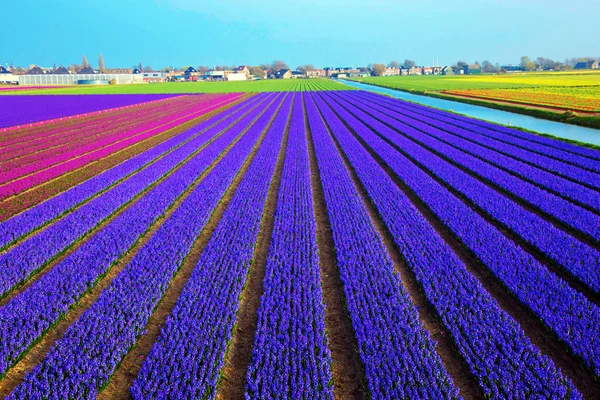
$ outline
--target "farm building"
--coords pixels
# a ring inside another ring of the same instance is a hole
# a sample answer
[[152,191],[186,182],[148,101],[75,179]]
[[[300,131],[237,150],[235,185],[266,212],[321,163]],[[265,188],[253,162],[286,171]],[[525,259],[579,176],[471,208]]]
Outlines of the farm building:
[[[227,74],[226,73],[225,77],[227,81],[245,81],[247,80],[249,75],[243,72],[235,72]],[[224,72],[222,71],[216,71],[219,72]]]
[[162,72],[145,72],[141,74],[144,82],[152,83],[165,82],[166,80],[166,73]]
[[29,75],[41,75],[45,74],[44,70],[40,67],[38,66],[34,66],[28,70],[26,74]]
[[314,78],[325,77],[326,75],[326,71],[323,69],[313,69],[315,70],[307,71],[307,76],[310,78]]
[[466,76],[467,74],[474,75],[479,75],[482,73],[482,69],[480,65],[478,64],[470,64],[463,67],[463,72]]
[[76,85],[80,81],[109,81],[113,80],[118,84],[123,84],[144,83],[142,74],[100,74],[96,73],[90,74],[69,74],[56,74],[49,73],[45,74],[41,74],[23,75],[17,76],[19,85],[36,86],[65,85]]
[[185,70],[184,74],[185,80],[192,81],[197,81],[198,79],[199,73],[195,68],[190,66],[190,67]]
[[84,66],[82,69],[77,72],[77,74],[95,74],[96,72],[94,69],[89,66]]
[[599,65],[598,61],[594,60],[590,60],[586,61],[578,62],[574,67],[574,69],[599,69]]
[[277,79],[290,79],[292,76],[292,72],[288,69],[283,69],[279,71],[276,71],[274,74],[274,78]]
[[18,84],[19,80],[18,76],[12,74],[12,72],[6,68],[2,66],[0,66],[0,84]]
[[[245,80],[249,79],[250,73],[249,69],[247,66],[243,65],[241,66],[239,66],[233,70],[233,74],[241,74],[245,75],[246,78],[243,80]],[[235,79],[234,77],[234,80],[242,80],[240,79]]]
[[57,75],[64,74],[69,74],[69,72],[62,64],[61,66],[54,70],[48,73]]
[[442,68],[441,73],[443,75],[454,75],[454,71],[453,71],[452,67],[448,66],[446,66]]
[[383,76],[391,76],[400,75],[400,68],[393,68],[387,67],[383,74]]

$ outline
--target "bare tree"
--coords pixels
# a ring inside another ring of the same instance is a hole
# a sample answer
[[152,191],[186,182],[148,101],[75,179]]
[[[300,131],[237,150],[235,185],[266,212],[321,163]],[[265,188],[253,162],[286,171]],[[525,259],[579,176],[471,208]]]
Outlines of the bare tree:
[[57,66],[55,62],[53,65],[53,70],[56,70],[57,68]]
[[494,65],[488,60],[484,60],[482,64],[482,71],[486,73],[493,73],[498,72],[498,71]]
[[104,72],[105,69],[104,62],[102,54],[99,55],[98,65],[98,69],[101,73]]
[[153,71],[152,67],[148,66],[146,66],[143,71],[146,72],[151,72]]
[[76,65],[74,64],[70,64],[68,70],[70,73],[75,74],[77,70]]
[[520,65],[523,69],[527,71],[531,71],[535,69],[535,63],[527,56],[522,56],[520,60]]
[[203,75],[204,74],[210,70],[207,66],[198,66],[197,70],[199,73]]
[[139,62],[138,67],[137,67],[140,72],[143,71],[143,66],[142,62]]
[[259,66],[249,67],[250,74],[262,78],[264,75],[264,70]]
[[398,68],[400,67],[400,63],[396,60],[392,60],[388,65],[389,68]]
[[304,74],[305,74],[308,72],[316,70],[312,64],[305,64],[307,65],[302,65],[297,67],[296,70]]
[[271,64],[271,68],[276,71],[279,71],[285,69],[289,69],[288,65],[284,62],[280,60],[276,60]]
[[85,67],[89,65],[88,62],[88,61],[85,55],[83,55],[82,60],[82,66]]
[[403,63],[403,67],[407,68],[411,68],[415,66],[416,64],[414,60],[405,59]]
[[382,76],[385,72],[386,70],[386,66],[383,64],[373,64],[372,67],[372,73],[376,76]]

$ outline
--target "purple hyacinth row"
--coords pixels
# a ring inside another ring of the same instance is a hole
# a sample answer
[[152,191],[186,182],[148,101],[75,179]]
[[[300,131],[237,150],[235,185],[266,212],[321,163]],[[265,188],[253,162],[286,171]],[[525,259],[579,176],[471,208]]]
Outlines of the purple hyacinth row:
[[387,126],[391,126],[400,131],[412,132],[410,127],[370,108],[369,113],[376,116],[378,120],[359,110],[353,106],[349,105],[369,126],[376,127],[377,132],[383,136],[451,187],[458,191],[486,213],[518,235],[522,239],[538,249],[597,294],[600,290],[600,252],[589,246],[540,217],[528,211],[513,201],[439,157],[420,146],[401,134]]
[[349,99],[348,101],[382,122],[383,115],[387,123],[391,118],[394,122],[394,128],[399,129],[404,135],[436,153],[463,167],[468,169],[496,185],[520,198],[594,239],[600,242],[600,216],[596,214],[571,203],[536,186],[531,184],[464,152],[456,149],[435,138],[440,130],[420,121],[386,109],[375,104],[363,103],[356,102]]
[[325,332],[324,312],[316,238],[316,223],[314,218],[309,161],[303,110],[301,97],[296,93],[290,124],[289,137],[274,221],[274,228],[267,258],[263,293],[258,311],[258,320],[255,340],[246,383],[246,397],[266,399],[277,398],[309,399],[329,399],[333,397],[331,384],[332,374],[330,368],[332,362]]
[[[438,138],[446,133],[440,129],[441,122],[436,125],[413,113],[404,114],[396,112],[364,99],[352,103],[362,109],[373,110],[392,118],[402,127],[402,132],[412,139],[462,167],[466,168],[512,194],[519,197],[535,207],[575,229],[600,242],[600,216],[574,204],[535,185],[517,177],[502,169],[496,167],[482,159],[473,156],[466,152],[454,147],[452,142],[447,143]],[[377,118],[377,113],[371,115]],[[594,190],[584,188],[592,192]],[[599,197],[597,192],[595,198]]]
[[[413,271],[428,301],[432,304],[443,324],[449,331],[471,372],[478,380],[486,396],[492,398],[527,398],[532,397],[555,398],[582,398],[571,382],[560,373],[549,358],[543,356],[525,335],[516,322],[503,310],[467,269],[456,255],[362,146],[327,107],[319,105],[326,121],[339,127],[332,131],[375,205],[407,264]],[[332,101],[332,106],[352,128],[383,157],[399,160],[398,166],[402,175],[415,176],[410,167],[411,163]],[[413,179],[426,184],[430,180],[417,175]]]
[[[396,104],[403,108],[405,107],[419,113],[431,113],[431,115],[447,118],[454,124],[461,127],[467,127],[470,129],[478,127],[488,130],[491,135],[495,137],[510,139],[514,138],[525,139],[527,143],[521,142],[528,148],[532,144],[538,143],[547,147],[556,149],[576,155],[585,157],[593,160],[600,161],[600,151],[574,144],[555,138],[550,138],[485,121],[459,115],[414,103],[401,101]],[[386,100],[396,100],[387,97]],[[392,101],[389,103],[393,104],[396,102]]]
[[[83,237],[107,218],[129,203],[137,196],[195,153],[209,141],[215,138],[229,125],[246,112],[243,108],[204,133],[198,136],[151,165],[101,195],[27,240],[0,256],[0,265],[4,266],[2,275],[0,275],[0,297],[5,295],[16,285],[24,281],[42,267],[62,253],[72,244]],[[227,133],[217,140],[224,145],[233,139],[235,133]]]
[[240,110],[248,107],[263,97],[255,96],[233,107],[223,114],[219,114],[176,136],[99,174],[92,178],[38,205],[5,221],[0,224],[0,251],[24,236],[54,220],[94,196],[110,188],[117,183],[150,164],[160,157],[194,138],[225,118],[230,116]]
[[0,329],[3,329],[0,339],[0,373],[4,372],[24,352],[81,297],[116,262],[128,251],[156,220],[162,216],[172,205],[215,160],[250,123],[264,110],[263,106],[253,110],[230,129],[193,157],[180,168],[160,183],[74,252],[59,263],[50,271],[0,309]]
[[[410,117],[417,121],[439,129],[426,133],[435,137],[449,145],[464,151],[510,173],[518,176],[535,185],[543,188],[570,200],[592,208],[600,213],[600,197],[597,191],[557,175],[482,146],[458,136],[455,132],[461,132],[468,123],[466,122],[459,124],[451,119],[452,114],[439,115],[437,111],[428,108],[413,110],[411,104],[395,102],[391,103],[381,96],[367,95],[361,92],[361,96],[354,96],[359,101],[368,102],[372,105],[380,105],[393,112],[399,113],[406,117]],[[477,133],[478,126],[474,125],[469,129]],[[454,123],[445,123],[450,120]]]
[[462,137],[504,154],[559,175],[566,177],[577,182],[583,183],[596,189],[600,189],[600,174],[569,164],[565,162],[512,145],[508,144],[489,136],[484,135],[480,132],[476,133],[466,130],[458,131],[454,132]]
[[[276,111],[279,101],[267,107],[259,107],[259,111],[264,112],[257,120],[235,125],[241,130],[251,125],[247,131],[220,162],[210,172],[161,226],[97,300],[65,333],[50,351],[43,361],[35,367],[8,398],[23,399],[41,396],[49,392],[60,398],[95,398],[99,389],[105,385],[120,362],[144,331],[146,325],[156,306],[166,291],[173,276],[178,270],[227,189],[232,182]],[[192,182],[196,178],[199,170],[191,168],[188,172]]]
[[24,124],[51,119],[119,107],[148,102],[178,96],[171,94],[137,94],[133,95],[37,95],[15,96],[0,96],[0,108],[3,112],[0,116],[0,128]]
[[204,250],[166,323],[132,386],[131,393],[135,399],[172,397],[179,398],[214,398],[219,374],[223,366],[225,354],[236,318],[241,293],[253,258],[255,245],[260,228],[265,205],[290,112],[292,95],[288,95],[281,106],[256,155]]
[[[504,285],[540,318],[562,340],[598,375],[600,363],[600,339],[592,333],[600,331],[600,310],[586,298],[540,264],[530,255],[514,244],[457,198],[386,143],[377,137],[353,116],[338,107],[344,119],[352,121],[358,126],[362,126],[361,135],[397,174],[477,257],[486,266],[502,281]],[[379,132],[385,128],[382,124],[370,120],[366,123]],[[346,105],[356,116],[364,117],[361,112]],[[563,299],[559,303],[553,300],[557,298]]]
[[[420,322],[416,308],[403,288],[398,275],[394,273],[392,262],[346,169],[311,97],[305,95],[306,109],[314,144],[335,246],[336,255],[350,315],[358,343],[361,359],[364,364],[369,391],[373,398],[428,398],[445,399],[457,397],[457,392],[434,347],[434,343]],[[341,129],[338,121],[332,121],[331,129],[335,131]]]

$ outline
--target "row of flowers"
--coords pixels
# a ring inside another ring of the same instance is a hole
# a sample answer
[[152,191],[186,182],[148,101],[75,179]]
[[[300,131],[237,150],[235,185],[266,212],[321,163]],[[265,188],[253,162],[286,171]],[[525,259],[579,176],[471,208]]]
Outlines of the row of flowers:
[[[513,175],[517,176],[530,183],[570,201],[570,202],[592,208],[596,213],[600,213],[600,197],[597,191],[590,188],[514,158],[495,151],[456,135],[455,131],[462,131],[466,129],[476,133],[483,128],[476,124],[470,124],[427,110],[414,110],[399,103],[393,110],[407,116],[414,115],[420,120],[438,128],[433,136],[450,145],[487,162]],[[387,103],[387,108],[396,106]],[[378,104],[386,104],[382,102]]]
[[[81,239],[105,220],[132,201],[154,184],[158,180],[167,175],[175,168],[191,156],[198,152],[207,142],[217,136],[228,122],[234,121],[243,110],[229,117],[226,121],[208,130],[205,134],[199,135],[154,163],[99,196],[25,241],[14,247],[0,256],[0,264],[4,266],[0,281],[0,297],[6,295],[12,288],[28,279],[32,275],[65,251],[69,247]],[[8,229],[15,224],[9,220],[1,224],[3,231],[6,224]],[[24,218],[28,219],[29,223],[34,223],[33,219],[28,218],[29,214],[24,217],[19,216],[16,221],[19,228],[18,221]],[[42,215],[41,221],[43,225],[46,215]],[[191,131],[197,133],[195,129]],[[42,205],[42,209],[47,208]]]
[[[333,132],[383,219],[407,265],[411,268],[427,299],[432,305],[482,389],[485,396],[492,398],[523,398],[539,396],[547,398],[582,398],[571,382],[561,374],[550,359],[542,355],[526,336],[517,323],[498,304],[466,267],[412,203],[393,182],[352,134],[344,128]],[[457,225],[469,228],[474,226],[465,224],[463,214],[454,212],[456,200],[446,196],[447,190],[438,184],[352,114],[359,115],[360,111],[351,106],[345,101],[335,102],[328,96],[324,96],[329,104],[352,129],[428,206],[447,210],[449,216]],[[489,246],[484,237],[485,251],[501,251],[502,247]]]
[[[6,171],[17,166],[22,166],[39,160],[47,156],[56,156],[65,152],[111,136],[116,132],[123,132],[148,122],[148,115],[155,117],[165,116],[181,107],[189,108],[194,103],[191,97],[179,97],[159,102],[143,103],[132,109],[122,110],[104,114],[98,114],[93,118],[86,119],[82,124],[63,126],[59,124],[50,124],[42,131],[26,135],[27,130],[22,131],[23,134],[13,139],[0,142],[0,171]],[[152,118],[157,121],[160,118]]]
[[359,354],[364,365],[369,392],[373,398],[457,398],[457,391],[434,348],[435,344],[419,320],[418,312],[403,287],[382,241],[373,224],[357,190],[354,185],[320,116],[317,107],[325,114],[332,130],[338,132],[343,131],[343,122],[333,115],[320,99],[316,98],[317,108],[310,95],[305,95],[306,106],[333,237],[338,265],[350,316],[358,344]]
[[233,127],[218,137],[132,205],[58,264],[0,309],[0,327],[3,331],[0,337],[0,374],[10,366],[62,316],[111,268],[139,239],[174,203],[194,182],[202,172],[208,169],[223,151],[227,149],[245,127],[260,113],[262,106],[258,107],[237,122]]
[[412,121],[423,123],[438,129],[434,130],[434,134],[428,132],[424,132],[455,148],[462,150],[465,154],[469,154],[522,179],[549,192],[556,194],[569,201],[600,212],[600,198],[597,191],[573,181],[488,148],[457,135],[456,132],[477,133],[482,129],[488,129],[477,124],[481,121],[476,120],[472,123],[455,119],[453,114],[442,114],[432,109],[419,109],[410,104],[391,102],[384,98],[371,96],[362,96],[359,101],[381,106],[396,113],[400,113],[405,117],[410,117]]
[[0,117],[0,128],[6,133],[19,132],[24,128],[39,127],[43,129],[48,123],[54,123],[56,119],[64,118],[71,119],[84,119],[91,115],[103,112],[108,109],[134,108],[139,103],[162,100],[175,96],[171,94],[159,94],[147,95],[135,94],[133,95],[66,95],[54,96],[40,95],[14,96],[0,96],[0,109],[4,110]]
[[333,397],[332,386],[331,357],[325,330],[325,307],[322,294],[315,219],[312,199],[311,178],[302,97],[296,93],[290,123],[288,142],[274,218],[274,226],[265,267],[264,290],[258,311],[258,320],[251,360],[246,379],[246,397],[267,399],[276,398],[311,399],[329,399]]
[[[103,292],[95,303],[66,331],[64,335],[50,350],[42,362],[29,373],[9,398],[32,398],[48,393],[64,398],[95,398],[97,393],[109,380],[113,372],[137,340],[145,331],[146,324],[193,245],[260,137],[276,107],[266,108],[270,101],[266,101],[238,122],[231,130],[234,137],[241,137],[226,154],[189,194],[175,210],[171,216],[163,221],[158,229]],[[178,197],[188,190],[220,152],[214,152],[211,158],[197,157],[186,164],[166,181],[166,186],[161,185],[154,199],[151,192],[147,199],[160,207],[146,205],[146,209],[137,212],[145,212],[153,207],[155,211],[166,209]],[[267,117],[256,121],[261,114]]]
[[[131,391],[134,398],[163,398],[169,396],[176,398],[214,398],[227,347],[236,321],[240,298],[253,260],[256,242],[260,229],[266,201],[290,113],[292,95],[288,95],[282,102],[278,100],[274,105],[281,105],[254,158],[198,261],[178,300],[133,385]],[[271,116],[270,110],[265,116]]]
[[556,93],[548,92],[548,88],[521,88],[517,89],[461,90],[445,90],[444,93],[473,97],[491,100],[507,100],[512,102],[530,105],[538,105],[556,107],[567,110],[600,111],[600,97],[591,98],[580,95],[572,88],[560,88],[561,93]]
[[407,109],[411,109],[417,112],[421,112],[446,119],[452,123],[466,128],[475,127],[475,126],[487,129],[493,134],[501,134],[526,140],[525,147],[535,143],[583,156],[600,161],[600,151],[596,149],[590,148],[543,136],[508,127],[477,119],[470,118],[459,114],[450,113],[414,103],[408,103],[400,104],[393,100],[374,95],[371,98],[379,97],[381,101]]
[[[94,149],[75,149],[54,157],[50,157],[23,167],[14,169],[2,174],[0,189],[0,198],[5,198],[83,166],[89,163],[121,150],[188,121],[225,105],[217,99],[212,101],[200,101],[189,109],[179,110],[174,114],[160,120],[148,122],[126,134],[122,132],[114,136],[117,141],[113,143],[103,143],[97,147],[93,144],[89,145]],[[231,102],[238,98],[239,94],[223,95],[225,102]],[[120,135],[126,138],[120,139]]]
[[[485,220],[448,190],[431,178],[407,158],[396,152],[396,158],[388,160],[389,164],[415,193],[420,196],[429,207],[499,280],[529,308],[569,347],[572,352],[581,358],[596,375],[600,375],[600,338],[593,333],[600,331],[600,311],[597,306],[559,278]],[[475,197],[474,193],[485,195],[489,201],[486,211],[490,210],[496,204],[502,204],[500,198],[481,185],[471,182],[452,166],[440,160],[435,163],[428,163],[425,158],[430,156],[427,151],[403,140],[397,132],[391,131],[381,123],[369,118],[364,112],[349,107],[353,113],[391,141],[401,145],[402,149],[418,160],[423,161],[423,165],[450,182],[456,187],[459,180],[471,189],[460,188],[466,197]],[[587,270],[590,277],[598,273],[598,267],[592,267],[597,264],[585,265],[580,269]],[[527,225],[527,214],[512,217],[523,226]],[[548,227],[540,224],[539,229],[545,237],[553,237]],[[506,214],[510,214],[510,207],[506,204],[502,209]],[[392,118],[387,118],[387,123],[393,124]],[[403,172],[397,172],[402,164]],[[570,268],[575,269],[574,264],[569,264]],[[561,302],[553,301],[559,297]]]
[[203,137],[200,143],[196,142],[191,146],[198,148],[202,146],[212,132],[220,132],[234,120],[242,115],[241,111],[256,101],[260,97],[253,97],[233,107],[224,114],[219,114],[203,122],[191,129],[185,131],[135,156],[52,198],[7,220],[0,223],[0,251],[27,235],[49,223],[90,199],[113,187],[117,183],[146,167],[160,158],[211,128],[216,128]]
[[[408,138],[420,139],[422,133],[407,124],[411,120],[401,115],[390,116],[379,111],[376,105],[369,106],[361,105],[362,109],[368,110],[369,114],[365,117],[369,126],[378,126],[378,132],[441,180],[470,201],[478,208],[512,231],[523,240],[538,249],[553,261],[596,293],[600,292],[600,252],[550,223],[541,217],[525,209],[519,204],[431,152]],[[589,230],[597,230],[598,220],[597,216],[589,221],[592,225]],[[455,159],[459,163],[464,163],[469,167],[466,156]],[[434,128],[423,125],[423,129],[433,132]],[[388,114],[395,114],[389,110]],[[514,186],[510,190],[516,190]]]

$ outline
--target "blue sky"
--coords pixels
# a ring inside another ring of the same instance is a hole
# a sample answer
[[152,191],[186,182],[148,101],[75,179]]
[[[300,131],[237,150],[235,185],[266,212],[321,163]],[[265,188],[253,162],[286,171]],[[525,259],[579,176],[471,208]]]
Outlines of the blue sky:
[[435,56],[443,66],[461,60],[469,62],[488,60],[495,62],[516,64],[522,55],[547,57],[559,60],[576,56],[600,56],[600,43],[597,17],[600,13],[600,2],[577,0],[484,0],[480,1],[430,0],[297,0],[293,1],[175,0],[30,0],[25,3],[14,1],[4,2],[3,9],[8,11],[3,18],[0,40],[0,62],[25,66],[79,63],[84,53],[93,66],[97,66],[98,54],[102,53],[107,67],[129,67],[140,62],[158,69],[166,66],[259,64],[281,59],[293,67],[307,62],[319,66],[360,66],[372,63],[409,58],[420,64],[430,64]]

